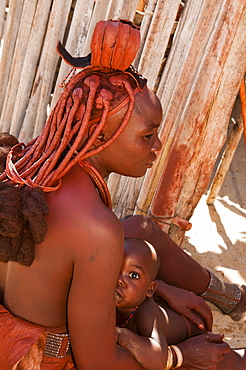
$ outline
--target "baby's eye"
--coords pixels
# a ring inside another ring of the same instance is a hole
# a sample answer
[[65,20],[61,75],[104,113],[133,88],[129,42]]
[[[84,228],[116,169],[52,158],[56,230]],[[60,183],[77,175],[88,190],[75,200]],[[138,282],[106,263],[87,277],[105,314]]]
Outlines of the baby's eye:
[[140,275],[139,274],[135,272],[131,272],[130,274],[129,272],[129,277],[132,279],[136,280],[140,278]]

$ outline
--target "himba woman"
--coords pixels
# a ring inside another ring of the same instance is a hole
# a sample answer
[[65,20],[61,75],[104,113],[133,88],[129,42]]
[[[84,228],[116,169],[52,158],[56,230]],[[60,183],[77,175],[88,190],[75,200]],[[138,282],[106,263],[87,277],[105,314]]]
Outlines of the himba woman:
[[[132,69],[131,64],[139,47],[140,31],[128,21],[101,21],[96,25],[91,44],[92,54],[84,58],[72,58],[59,43],[58,51],[68,63],[82,70],[68,82],[39,136],[26,145],[20,144],[12,148],[7,156],[6,169],[0,177],[0,245],[2,304],[0,308],[0,367],[5,370],[14,369],[104,369],[139,369],[143,368],[131,354],[116,344],[115,313],[115,288],[122,260],[124,237],[141,237],[153,244],[160,255],[161,264],[158,276],[161,280],[158,294],[162,296],[172,308],[184,315],[198,326],[202,326],[201,315],[210,331],[212,324],[211,312],[203,298],[196,296],[203,293],[206,299],[214,299],[224,313],[230,313],[237,320],[245,308],[244,289],[224,284],[190,258],[161,231],[155,222],[147,217],[135,217],[125,220],[122,225],[112,212],[110,196],[104,179],[112,172],[135,177],[143,176],[152,165],[161,146],[157,133],[162,117],[161,105],[155,94],[147,88],[146,80]],[[222,343],[223,335],[210,333],[188,339],[179,345],[183,356],[183,367],[190,369],[216,369],[219,362],[230,349],[226,343]],[[160,369],[173,368],[174,362],[170,362],[165,351]]]

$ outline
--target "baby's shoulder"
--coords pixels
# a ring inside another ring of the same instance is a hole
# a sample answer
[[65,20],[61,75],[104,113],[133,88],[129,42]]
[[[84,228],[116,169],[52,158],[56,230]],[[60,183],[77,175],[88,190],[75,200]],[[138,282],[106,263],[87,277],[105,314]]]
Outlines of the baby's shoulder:
[[137,312],[137,317],[141,316],[141,318],[145,317],[146,316],[151,317],[156,315],[156,313],[159,309],[158,305],[157,305],[152,297],[147,297],[141,305],[139,305]]

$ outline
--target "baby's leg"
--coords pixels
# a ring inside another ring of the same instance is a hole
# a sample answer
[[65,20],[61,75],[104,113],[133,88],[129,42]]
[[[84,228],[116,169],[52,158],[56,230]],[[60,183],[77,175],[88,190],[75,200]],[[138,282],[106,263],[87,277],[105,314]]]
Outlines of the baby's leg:
[[162,310],[166,323],[165,328],[165,334],[168,345],[175,344],[179,343],[192,336],[201,334],[206,333],[206,330],[200,330],[187,319],[183,316],[174,311],[167,306],[166,303],[159,299],[154,298],[156,302]]
[[218,364],[216,370],[246,370],[246,349],[242,349],[238,350],[232,350],[224,356],[223,360]]

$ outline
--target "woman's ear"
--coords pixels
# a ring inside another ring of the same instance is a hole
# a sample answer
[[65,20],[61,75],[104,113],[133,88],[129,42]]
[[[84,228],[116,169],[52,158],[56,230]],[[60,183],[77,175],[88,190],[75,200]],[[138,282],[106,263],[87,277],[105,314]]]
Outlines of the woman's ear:
[[106,138],[104,133],[101,131],[97,138],[97,140],[101,142],[101,143],[104,142]]
[[148,297],[152,297],[153,296],[158,284],[158,282],[159,281],[155,280],[151,282],[149,286],[148,291],[146,296]]
[[94,144],[96,147],[102,145],[106,140],[106,136],[103,132],[102,130],[96,139],[95,138]]

